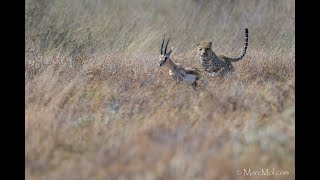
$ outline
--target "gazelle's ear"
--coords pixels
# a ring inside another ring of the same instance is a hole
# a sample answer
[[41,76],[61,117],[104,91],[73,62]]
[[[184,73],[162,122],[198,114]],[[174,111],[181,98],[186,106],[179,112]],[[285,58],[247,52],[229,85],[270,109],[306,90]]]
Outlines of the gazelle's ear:
[[211,49],[212,45],[212,42],[209,42],[209,46]]

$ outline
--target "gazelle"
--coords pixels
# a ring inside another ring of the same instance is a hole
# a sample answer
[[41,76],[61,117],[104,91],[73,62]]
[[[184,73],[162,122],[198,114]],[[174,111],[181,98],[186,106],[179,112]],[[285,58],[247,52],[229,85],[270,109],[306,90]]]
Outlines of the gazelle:
[[200,76],[199,72],[200,71],[195,68],[185,68],[183,67],[179,64],[174,62],[170,57],[170,56],[172,52],[172,47],[168,53],[167,51],[167,47],[170,39],[169,37],[166,43],[165,48],[163,51],[163,46],[165,41],[165,37],[164,35],[160,51],[161,55],[159,57],[159,63],[160,67],[161,67],[165,66],[169,68],[169,74],[173,80],[175,80],[178,82],[183,81],[195,87],[196,85],[197,87],[197,80],[199,80]]

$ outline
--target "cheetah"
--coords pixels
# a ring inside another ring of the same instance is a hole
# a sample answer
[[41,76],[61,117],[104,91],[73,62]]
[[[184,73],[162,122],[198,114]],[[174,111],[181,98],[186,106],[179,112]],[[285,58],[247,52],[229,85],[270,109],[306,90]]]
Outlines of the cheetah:
[[249,29],[245,28],[245,45],[241,56],[236,58],[232,58],[221,55],[222,56],[218,56],[211,50],[212,42],[202,42],[197,44],[198,55],[200,59],[200,63],[206,74],[210,76],[215,76],[224,77],[228,74],[230,74],[234,72],[234,68],[231,62],[235,62],[239,61],[243,58],[246,53],[246,52],[248,45],[248,30]]

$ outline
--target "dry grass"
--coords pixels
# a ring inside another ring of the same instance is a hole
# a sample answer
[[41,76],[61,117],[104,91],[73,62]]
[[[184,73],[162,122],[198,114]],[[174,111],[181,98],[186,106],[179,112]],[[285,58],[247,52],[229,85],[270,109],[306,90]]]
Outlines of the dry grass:
[[[26,179],[271,179],[294,179],[295,163],[295,103],[294,0],[272,1],[242,1],[234,0],[224,1],[194,0],[158,1],[136,0],[129,1],[119,0],[100,1],[74,0],[26,0],[26,39],[25,72],[26,115],[25,130],[25,166]],[[159,68],[157,62],[160,43],[163,33],[171,34],[174,50],[172,56],[178,62],[186,66],[199,67],[194,44],[204,39],[213,41],[213,50],[218,54],[236,56],[240,54],[243,44],[244,27],[249,27],[249,45],[247,53],[243,61],[235,63],[235,74],[225,79],[219,79],[204,77],[196,90],[184,84],[177,84],[170,79],[167,69]],[[258,170],[266,168],[290,172],[289,176],[239,176],[236,172],[241,169]]]

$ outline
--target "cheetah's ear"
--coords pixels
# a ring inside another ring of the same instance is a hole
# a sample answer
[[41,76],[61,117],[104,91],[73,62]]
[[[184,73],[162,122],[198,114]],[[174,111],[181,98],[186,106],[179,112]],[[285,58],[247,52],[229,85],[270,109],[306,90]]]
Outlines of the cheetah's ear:
[[208,43],[210,48],[212,47],[212,42],[210,42]]
[[196,46],[198,47],[200,44],[201,43],[197,43]]

